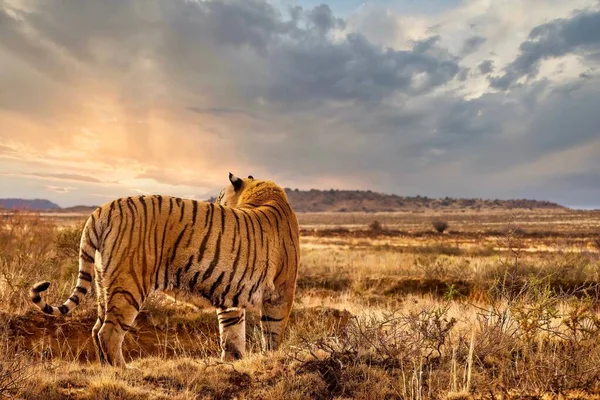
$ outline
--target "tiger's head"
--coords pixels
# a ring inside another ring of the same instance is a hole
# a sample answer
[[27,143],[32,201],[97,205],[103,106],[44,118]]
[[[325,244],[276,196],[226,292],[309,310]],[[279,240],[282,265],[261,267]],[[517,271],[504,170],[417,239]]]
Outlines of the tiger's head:
[[244,179],[237,177],[229,172],[229,180],[231,184],[222,189],[215,203],[225,206],[232,207],[237,207],[247,203],[262,204],[267,201],[277,198],[284,199],[287,203],[287,197],[284,190],[271,181],[254,179],[251,175]]

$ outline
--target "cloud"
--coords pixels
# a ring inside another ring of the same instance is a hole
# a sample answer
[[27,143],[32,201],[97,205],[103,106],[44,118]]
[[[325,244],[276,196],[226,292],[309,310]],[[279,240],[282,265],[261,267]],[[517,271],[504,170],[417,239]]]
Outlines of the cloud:
[[33,178],[45,180],[56,180],[76,182],[95,183],[119,183],[114,181],[103,181],[99,179],[89,176],[75,174],[61,173],[37,173],[0,173],[0,175],[9,176],[16,176],[20,177]]
[[60,193],[67,193],[71,191],[76,188],[69,187],[51,186],[46,186],[46,190],[53,192]]
[[[399,14],[390,7],[368,5],[359,8],[346,19],[338,17],[334,3],[311,8],[277,8],[277,3],[259,0],[158,1],[142,6],[140,0],[77,1],[65,8],[59,0],[12,2],[0,5],[0,85],[0,143],[1,191],[21,184],[21,190],[44,192],[46,180],[68,181],[78,188],[62,195],[74,203],[85,203],[89,193],[115,198],[138,190],[183,195],[196,192],[199,199],[227,184],[227,172],[272,178],[287,187],[364,188],[407,194],[501,197],[526,193],[537,184],[538,194],[557,195],[541,188],[557,176],[570,176],[596,169],[600,162],[582,152],[593,145],[600,123],[595,105],[600,92],[597,70],[600,60],[592,2],[514,1],[503,7],[490,7],[488,1],[469,0],[426,15]],[[538,10],[530,15],[522,12],[529,8]],[[556,168],[568,164],[569,171]]]
[[538,26],[531,30],[526,41],[520,45],[520,55],[506,67],[503,75],[489,78],[490,85],[495,88],[505,90],[512,86],[516,81],[523,77],[534,78],[538,72],[542,61],[547,59],[558,58],[571,53],[576,54],[584,59],[594,57],[600,50],[600,11],[587,9],[576,13],[570,19],[560,18]]
[[195,174],[191,171],[184,172],[180,171],[149,170],[135,176],[135,179],[150,179],[158,183],[176,186],[183,186],[195,188],[201,188],[205,190],[214,186],[214,182],[210,180],[203,180],[201,175],[199,176],[192,176]]
[[492,60],[486,60],[479,63],[477,67],[481,74],[488,74],[494,71],[494,64]]
[[463,56],[465,56],[475,52],[485,43],[487,39],[482,36],[472,36],[464,41],[460,54]]
[[0,145],[0,154],[11,154],[16,152],[17,151],[13,148],[8,146]]

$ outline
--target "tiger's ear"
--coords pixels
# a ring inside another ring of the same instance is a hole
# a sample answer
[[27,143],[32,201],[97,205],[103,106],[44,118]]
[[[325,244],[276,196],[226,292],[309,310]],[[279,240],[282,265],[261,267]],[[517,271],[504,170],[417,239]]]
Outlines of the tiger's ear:
[[251,174],[250,176],[249,174],[248,179],[254,179],[254,178]]
[[243,183],[242,179],[239,178],[235,176],[231,173],[229,173],[229,179],[231,183],[236,191],[240,189]]

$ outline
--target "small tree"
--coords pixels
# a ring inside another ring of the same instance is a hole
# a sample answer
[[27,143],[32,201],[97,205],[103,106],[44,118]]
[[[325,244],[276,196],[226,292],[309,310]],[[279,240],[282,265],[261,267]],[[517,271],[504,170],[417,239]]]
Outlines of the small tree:
[[380,232],[384,229],[383,228],[380,222],[376,220],[374,220],[369,226],[370,230],[373,232]]
[[600,250],[600,234],[594,238],[593,241],[594,244],[597,249]]
[[437,232],[442,233],[447,229],[449,225],[448,224],[446,221],[436,220],[437,221],[433,221],[432,224],[434,228]]

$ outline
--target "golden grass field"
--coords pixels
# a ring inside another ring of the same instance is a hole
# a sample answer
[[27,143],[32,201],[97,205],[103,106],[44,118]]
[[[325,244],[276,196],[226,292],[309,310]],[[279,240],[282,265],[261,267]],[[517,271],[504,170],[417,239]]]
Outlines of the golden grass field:
[[[248,316],[249,357],[232,363],[219,362],[218,327],[214,309],[199,310],[157,295],[148,302],[136,322],[135,328],[126,338],[125,355],[133,368],[123,371],[98,365],[90,336],[95,318],[95,300],[91,296],[68,318],[49,318],[30,306],[27,291],[34,281],[50,280],[54,283],[46,298],[54,304],[66,299],[76,279],[78,237],[85,216],[6,214],[0,220],[0,397],[31,399],[291,399],[334,399],[600,398],[600,212],[557,210],[486,210],[465,212],[343,213],[300,213],[302,251],[296,302],[282,349],[272,354],[261,354],[257,318]],[[432,221],[445,220],[450,226],[442,235],[433,229]]]

